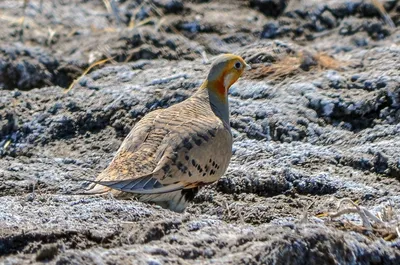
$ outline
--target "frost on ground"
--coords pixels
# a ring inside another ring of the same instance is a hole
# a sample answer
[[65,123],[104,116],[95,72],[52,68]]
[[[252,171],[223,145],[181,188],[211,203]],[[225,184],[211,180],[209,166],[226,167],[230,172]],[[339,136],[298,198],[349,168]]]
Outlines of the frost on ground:
[[[1,1],[0,22],[8,27],[0,27],[0,264],[22,264],[47,262],[53,264],[400,264],[399,220],[400,216],[400,33],[399,29],[400,7],[398,1],[383,1],[385,13],[375,1],[179,1],[49,1],[30,0],[23,12],[23,1]],[[108,196],[92,197],[76,195],[89,184],[77,178],[94,178],[109,163],[121,142],[138,120],[151,110],[168,107],[189,97],[202,82],[213,56],[223,52],[234,52],[242,55],[254,67],[230,89],[231,125],[234,137],[233,157],[226,175],[215,184],[205,187],[185,213],[179,214],[151,205],[133,201],[120,201]]]

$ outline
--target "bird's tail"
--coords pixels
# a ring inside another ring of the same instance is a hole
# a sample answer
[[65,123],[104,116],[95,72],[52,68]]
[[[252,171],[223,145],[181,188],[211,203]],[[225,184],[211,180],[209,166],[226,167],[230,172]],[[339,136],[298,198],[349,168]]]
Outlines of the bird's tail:
[[83,195],[94,195],[103,194],[109,192],[111,189],[107,187],[93,183],[92,183],[88,188],[81,193]]
[[132,198],[132,196],[136,197],[139,201],[146,202],[152,202],[164,208],[177,212],[183,212],[193,198],[197,194],[197,190],[192,189],[186,190],[179,190],[166,193],[156,194],[149,194],[141,195],[123,192],[94,183],[92,183],[89,188],[78,194],[81,195],[100,195],[105,194],[110,192],[113,193],[113,197],[121,199],[127,199]]
[[[182,188],[179,183],[174,185],[164,186],[155,182],[151,175],[145,176],[140,178],[124,180],[110,181],[101,181],[107,179],[103,172],[97,177],[95,181],[89,180],[92,184],[84,191],[80,195],[99,195],[111,192],[115,198],[124,199],[135,197],[140,201],[145,202],[152,202],[159,205],[164,208],[177,212],[182,212],[193,199],[199,190],[198,186],[186,189]],[[147,187],[148,184],[155,189],[142,189]],[[136,191],[133,187],[137,187]],[[156,193],[152,193],[153,190]]]
[[[92,181],[94,180],[84,179],[80,179],[86,181],[91,182],[91,183],[84,191],[79,193],[79,195],[97,195],[104,194],[112,190],[112,189],[106,186],[100,185],[94,182]],[[106,178],[106,172],[103,171],[100,175],[97,176],[96,181],[100,181]]]

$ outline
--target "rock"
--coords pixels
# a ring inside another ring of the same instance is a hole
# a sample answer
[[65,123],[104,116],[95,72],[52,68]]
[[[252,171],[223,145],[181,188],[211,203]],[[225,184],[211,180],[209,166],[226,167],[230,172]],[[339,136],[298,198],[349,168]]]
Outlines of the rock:
[[41,262],[45,261],[49,261],[53,259],[58,255],[59,249],[58,251],[58,246],[53,244],[48,244],[50,245],[43,245],[36,255],[36,261],[41,261]]
[[285,0],[250,0],[250,7],[258,10],[267,16],[271,16],[276,17],[283,13],[287,5],[287,1]]
[[155,0],[154,3],[157,6],[163,9],[163,10],[165,14],[172,13],[178,13],[184,10],[184,5],[182,1],[180,0]]
[[261,34],[261,38],[269,39],[273,39],[280,36],[281,32],[279,29],[279,25],[276,23],[273,22],[265,24],[263,30]]

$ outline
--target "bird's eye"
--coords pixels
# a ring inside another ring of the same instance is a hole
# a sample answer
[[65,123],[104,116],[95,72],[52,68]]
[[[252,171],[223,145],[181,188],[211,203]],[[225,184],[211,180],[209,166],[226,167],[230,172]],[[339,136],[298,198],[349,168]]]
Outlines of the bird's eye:
[[242,65],[240,62],[236,62],[234,66],[236,69],[240,69]]

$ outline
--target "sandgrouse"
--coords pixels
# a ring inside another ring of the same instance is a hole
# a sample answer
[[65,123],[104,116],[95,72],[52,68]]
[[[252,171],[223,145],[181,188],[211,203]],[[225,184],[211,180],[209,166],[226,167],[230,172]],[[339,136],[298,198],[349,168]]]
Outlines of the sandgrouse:
[[228,90],[232,84],[236,82],[245,69],[251,69],[239,55],[225,54],[216,58],[211,67],[209,74],[198,90],[189,98],[182,102],[165,109],[156,110],[148,114],[137,123],[123,142],[109,166],[97,177],[90,189],[84,193],[89,194],[98,194],[110,191],[118,198],[125,198],[134,195],[141,201],[153,202],[174,211],[181,212],[185,209],[189,201],[193,199],[201,186],[213,183],[225,173],[231,158],[232,150],[232,137],[229,119]]

